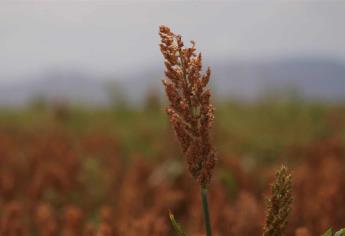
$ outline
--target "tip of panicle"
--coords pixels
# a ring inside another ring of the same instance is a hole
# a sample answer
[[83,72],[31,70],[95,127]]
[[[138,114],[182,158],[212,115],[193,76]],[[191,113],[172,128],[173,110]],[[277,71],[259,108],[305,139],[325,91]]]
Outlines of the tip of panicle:
[[164,25],[160,25],[159,27],[159,31],[162,33],[166,33],[170,32],[170,28]]

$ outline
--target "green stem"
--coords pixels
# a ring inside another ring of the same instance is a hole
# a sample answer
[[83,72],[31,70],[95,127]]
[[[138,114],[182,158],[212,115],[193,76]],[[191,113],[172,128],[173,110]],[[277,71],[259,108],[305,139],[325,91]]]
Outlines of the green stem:
[[207,189],[203,187],[201,187],[202,205],[203,209],[204,221],[206,233],[207,236],[212,236],[212,232],[211,228],[210,217],[208,206],[207,193]]

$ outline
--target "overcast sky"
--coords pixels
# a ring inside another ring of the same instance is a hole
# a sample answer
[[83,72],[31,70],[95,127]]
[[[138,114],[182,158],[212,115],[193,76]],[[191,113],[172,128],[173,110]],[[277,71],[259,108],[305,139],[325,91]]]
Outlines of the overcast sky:
[[161,62],[161,56],[157,45],[159,40],[157,33],[159,24],[166,24],[175,31],[183,34],[186,40],[195,39],[198,47],[209,60],[220,58],[267,60],[301,56],[336,58],[345,62],[345,1],[304,2],[298,1],[285,1],[219,2],[215,3],[194,1],[172,2],[161,1],[153,2],[113,2],[109,1],[87,2],[68,1],[44,2],[40,1],[8,2],[0,0],[0,81],[9,81],[22,80],[30,76],[52,69],[74,69],[103,74],[120,74],[132,70],[139,70]]

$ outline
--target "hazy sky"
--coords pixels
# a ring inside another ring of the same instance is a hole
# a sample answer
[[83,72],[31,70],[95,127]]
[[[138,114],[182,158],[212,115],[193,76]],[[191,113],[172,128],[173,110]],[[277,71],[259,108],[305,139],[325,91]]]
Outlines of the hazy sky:
[[118,2],[106,1],[88,2],[66,1],[38,1],[8,2],[0,0],[0,81],[19,80],[52,69],[78,69],[100,74],[123,73],[129,70],[138,70],[161,62],[161,56],[157,45],[159,41],[157,30],[160,24],[171,26],[173,30],[183,34],[186,40],[195,39],[199,48],[208,59],[222,58],[267,60],[299,56],[315,56],[339,58],[345,62],[345,1],[304,2],[298,1],[257,1],[247,2],[241,1],[212,3],[195,1],[171,2],[162,1],[152,2]]

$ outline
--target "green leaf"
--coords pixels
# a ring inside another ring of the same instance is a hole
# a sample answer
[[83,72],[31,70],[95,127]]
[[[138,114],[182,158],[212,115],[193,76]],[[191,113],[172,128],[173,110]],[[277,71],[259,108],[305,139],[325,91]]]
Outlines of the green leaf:
[[185,232],[182,229],[180,225],[180,224],[177,223],[175,219],[173,214],[169,211],[169,214],[170,220],[178,236],[186,236]]
[[340,230],[336,232],[334,236],[345,236],[345,228],[341,229]]
[[330,228],[323,234],[321,235],[323,236],[332,236],[332,228]]

